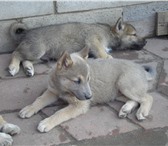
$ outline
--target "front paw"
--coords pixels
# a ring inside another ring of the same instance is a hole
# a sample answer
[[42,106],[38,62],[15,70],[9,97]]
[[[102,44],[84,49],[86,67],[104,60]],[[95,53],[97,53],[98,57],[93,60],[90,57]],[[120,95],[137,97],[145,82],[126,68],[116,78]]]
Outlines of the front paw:
[[13,142],[13,140],[11,136],[5,133],[0,133],[0,146],[11,146]]
[[8,68],[8,72],[13,76],[15,76],[19,71],[19,67],[16,67],[12,65],[11,64]]
[[2,132],[12,135],[19,134],[20,132],[20,128],[16,125],[8,123],[4,124],[2,128]]
[[49,131],[54,127],[52,122],[51,122],[50,118],[45,118],[47,119],[42,120],[39,124],[37,129],[41,132],[48,132]]
[[24,108],[19,112],[19,116],[22,118],[29,118],[35,114],[37,113],[35,109],[32,105],[29,105]]
[[34,68],[32,67],[25,67],[24,69],[27,76],[32,77],[34,74]]

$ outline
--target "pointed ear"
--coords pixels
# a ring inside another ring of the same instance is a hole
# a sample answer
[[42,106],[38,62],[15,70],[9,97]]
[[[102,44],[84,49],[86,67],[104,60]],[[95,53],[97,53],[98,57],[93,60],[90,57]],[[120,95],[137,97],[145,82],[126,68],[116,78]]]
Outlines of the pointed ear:
[[117,32],[124,30],[125,26],[123,22],[123,20],[121,16],[117,21],[116,25],[115,23],[115,28]]
[[64,51],[61,56],[58,60],[56,64],[57,69],[60,70],[63,68],[68,68],[72,66],[73,62],[69,54],[65,51]]
[[89,52],[89,48],[88,47],[84,47],[81,51],[77,52],[78,55],[86,60],[88,57]]

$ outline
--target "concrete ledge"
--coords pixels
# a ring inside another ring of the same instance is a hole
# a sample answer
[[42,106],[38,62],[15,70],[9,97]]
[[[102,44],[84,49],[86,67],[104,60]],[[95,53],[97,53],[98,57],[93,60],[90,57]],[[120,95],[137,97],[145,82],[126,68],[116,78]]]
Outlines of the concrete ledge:
[[72,22],[76,22],[93,23],[102,23],[112,25],[114,25],[118,19],[118,18],[122,16],[122,8],[116,8],[114,9],[104,9],[92,11],[87,12],[69,13],[65,14],[61,14],[46,16],[30,18],[23,19],[23,22],[27,24],[29,28],[31,28],[43,26],[55,24],[58,24]]
[[110,0],[104,0],[106,1],[98,0],[94,1],[80,0],[79,1],[75,0],[71,1],[73,0],[68,1],[62,0],[57,0],[57,11],[58,13],[67,12],[79,11],[88,10],[104,8],[112,8],[125,6],[130,5],[142,3],[147,3],[145,2],[139,1],[135,1],[129,2],[131,1],[123,2],[122,0],[122,2]]
[[9,29],[11,24],[15,22],[14,20],[9,20],[11,21],[1,21],[0,24],[0,53],[12,52],[10,51],[14,50],[15,46],[14,44],[15,44],[11,38],[9,34]]
[[135,5],[131,6],[127,6],[123,8],[123,16],[125,21],[141,21],[145,19],[149,19],[150,17],[154,17],[155,19],[156,12],[160,11],[164,11],[168,10],[168,2],[164,1],[166,2],[154,2],[146,4]]
[[19,1],[17,2],[13,1],[12,3],[12,1],[8,2],[7,1],[5,2],[0,2],[0,20],[7,19],[25,17],[36,16],[41,15],[52,14],[54,11],[53,7],[53,3],[52,1],[44,2],[27,2],[29,1],[23,2]]
[[141,36],[142,37],[148,37],[155,36],[156,31],[155,30],[156,26],[155,28],[155,17],[151,17],[153,16],[149,17],[147,18],[149,19],[145,19],[137,21],[128,21],[128,23],[132,24],[136,29],[137,30],[137,34]]

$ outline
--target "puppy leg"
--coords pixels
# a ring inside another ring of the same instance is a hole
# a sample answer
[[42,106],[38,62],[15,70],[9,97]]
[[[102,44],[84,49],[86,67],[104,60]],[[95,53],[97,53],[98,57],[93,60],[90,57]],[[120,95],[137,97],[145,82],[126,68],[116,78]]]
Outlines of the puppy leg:
[[140,102],[140,107],[137,112],[136,115],[137,119],[140,120],[144,120],[149,114],[149,112],[152,106],[153,101],[153,97],[151,95],[147,94],[144,96],[145,97],[141,99]]
[[2,117],[1,115],[0,118],[0,129],[1,131],[2,127],[6,122]]
[[144,76],[141,76],[141,72],[140,71],[135,69],[136,70],[132,70],[128,71],[121,76],[120,77],[117,83],[118,86],[121,93],[129,99],[138,102],[140,104],[140,108],[138,110],[136,114],[137,119],[140,120],[144,120],[148,115],[151,108],[153,102],[153,98],[147,92],[148,87],[148,83],[147,82],[145,78],[144,80]]
[[128,116],[127,115],[131,113],[137,106],[138,108],[138,102],[132,100],[128,100],[121,108],[119,112],[119,116],[120,118],[124,118]]
[[23,60],[23,64],[22,62],[24,70],[26,74],[26,75],[30,77],[34,75],[34,70],[33,63],[31,61],[25,60],[24,62]]
[[146,119],[146,118],[148,115],[152,105],[153,101],[152,95],[151,97],[149,94],[145,94],[139,95],[141,94],[136,94],[136,93],[130,90],[122,90],[122,92],[125,96],[134,101],[138,102],[140,104],[140,108],[138,110],[136,114],[136,116],[138,120],[142,120]]
[[12,55],[12,58],[10,64],[8,68],[9,73],[13,76],[17,74],[19,71],[20,67],[20,63],[22,59],[19,53],[20,52],[14,51]]
[[91,46],[88,48],[91,48],[93,53],[96,57],[103,58],[112,58],[112,56],[106,53],[105,48],[101,42],[95,37],[96,38],[91,38],[91,40],[89,40],[87,44],[89,45],[87,46]]
[[76,104],[71,105],[73,104],[71,104],[68,106],[60,110],[54,114],[50,117],[45,119],[39,123],[38,128],[39,131],[42,132],[47,132],[49,131],[56,126],[68,120],[76,117],[87,112],[89,108],[89,103],[85,101],[80,101]]
[[28,118],[32,116],[42,109],[43,108],[48,105],[49,105],[54,102],[57,101],[58,98],[57,98],[55,94],[48,90],[46,90],[43,94],[36,99],[32,104],[27,106],[20,111],[19,116],[22,118]]

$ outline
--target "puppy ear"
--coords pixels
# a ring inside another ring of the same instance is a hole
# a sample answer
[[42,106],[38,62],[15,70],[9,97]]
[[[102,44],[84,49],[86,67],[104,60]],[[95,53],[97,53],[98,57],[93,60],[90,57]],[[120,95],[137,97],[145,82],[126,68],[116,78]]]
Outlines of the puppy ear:
[[115,25],[115,28],[117,32],[123,31],[125,27],[125,23],[124,25],[122,17],[120,17]]
[[72,66],[73,62],[70,56],[70,54],[69,54],[65,51],[64,51],[61,56],[58,60],[56,64],[57,69],[60,70],[63,68],[68,68]]
[[88,57],[89,52],[89,48],[88,47],[84,47],[81,51],[77,52],[78,55],[86,60]]

